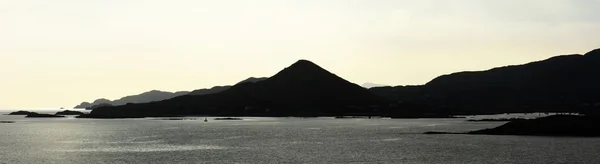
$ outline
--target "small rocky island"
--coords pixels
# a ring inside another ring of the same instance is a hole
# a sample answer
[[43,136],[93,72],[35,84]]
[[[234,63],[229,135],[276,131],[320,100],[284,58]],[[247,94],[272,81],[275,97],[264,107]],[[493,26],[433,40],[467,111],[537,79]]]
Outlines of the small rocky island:
[[64,116],[49,114],[43,114],[32,112],[32,113],[26,116],[26,118],[57,118],[66,117]]
[[61,111],[56,113],[55,115],[81,115],[85,114],[85,113],[77,111],[65,110],[66,111]]
[[22,111],[23,110],[20,111],[12,112],[7,115],[28,115],[36,112]]
[[[59,112],[55,115],[51,114],[42,114],[34,112],[26,111],[17,111],[15,112],[10,113],[7,115],[25,115],[26,118],[56,118],[65,117],[61,115],[59,115],[57,114],[62,112]],[[65,112],[64,110],[63,112]]]
[[600,117],[592,116],[564,115],[555,115],[533,119],[518,120],[510,122],[495,128],[481,130],[464,133],[431,132],[427,132],[424,134],[461,134],[484,135],[513,135],[536,136],[570,136],[593,137],[600,137],[600,126],[596,126],[600,123]]

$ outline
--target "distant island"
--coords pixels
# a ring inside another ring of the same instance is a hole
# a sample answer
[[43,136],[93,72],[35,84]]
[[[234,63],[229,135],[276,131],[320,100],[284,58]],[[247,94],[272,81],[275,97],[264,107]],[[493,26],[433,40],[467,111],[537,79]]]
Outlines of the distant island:
[[64,116],[59,115],[47,114],[43,114],[32,112],[32,113],[27,115],[27,116],[24,117],[27,118],[57,118],[66,117]]
[[20,111],[12,112],[7,115],[27,115],[35,113],[36,112],[22,111],[23,110]]
[[[34,112],[26,111],[18,111],[9,113],[8,115],[25,115],[26,118],[54,118],[65,117],[63,116],[58,114],[61,113],[68,113],[73,114],[73,112],[77,112],[75,111],[70,111],[66,110],[68,111],[59,112],[56,114],[42,114]],[[84,114],[86,113],[81,113]],[[67,115],[69,114],[65,114]]]

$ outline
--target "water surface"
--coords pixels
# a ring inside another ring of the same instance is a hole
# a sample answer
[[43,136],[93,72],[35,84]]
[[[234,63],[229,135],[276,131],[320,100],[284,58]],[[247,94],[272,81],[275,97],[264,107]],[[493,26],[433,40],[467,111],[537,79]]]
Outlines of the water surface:
[[463,119],[344,119],[322,118],[246,118],[242,121],[215,121],[203,122],[203,117],[192,120],[127,119],[107,120],[64,118],[41,118],[27,119],[22,116],[0,116],[0,120],[17,121],[12,124],[0,124],[0,163],[240,163],[600,163],[600,138],[499,136],[449,135],[427,135],[419,134],[428,131],[468,131],[498,126],[503,122],[467,122]]

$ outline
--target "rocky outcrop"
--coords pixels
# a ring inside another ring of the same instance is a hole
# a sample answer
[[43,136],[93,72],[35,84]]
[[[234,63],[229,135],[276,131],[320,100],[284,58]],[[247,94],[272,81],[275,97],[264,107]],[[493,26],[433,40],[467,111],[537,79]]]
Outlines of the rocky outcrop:
[[518,135],[541,136],[593,136],[595,137],[600,136],[600,127],[596,125],[600,124],[600,118],[598,117],[567,115],[555,115],[534,119],[512,121],[496,128],[482,130],[470,132],[468,134],[500,135]]

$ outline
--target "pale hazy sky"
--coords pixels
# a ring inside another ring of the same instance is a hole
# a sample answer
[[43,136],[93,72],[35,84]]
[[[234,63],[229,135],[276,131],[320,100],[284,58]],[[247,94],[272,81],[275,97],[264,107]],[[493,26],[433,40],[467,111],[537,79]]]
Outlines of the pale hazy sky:
[[422,84],[440,75],[465,70],[482,70],[502,65],[520,64],[561,54],[584,53],[600,46],[600,0],[594,0],[50,0],[0,0],[0,109],[14,108],[71,107],[81,102],[102,98],[113,99],[154,89],[170,91],[190,90],[234,83],[251,76],[270,76],[299,59],[308,59],[348,80],[359,84],[371,82],[395,85]]

